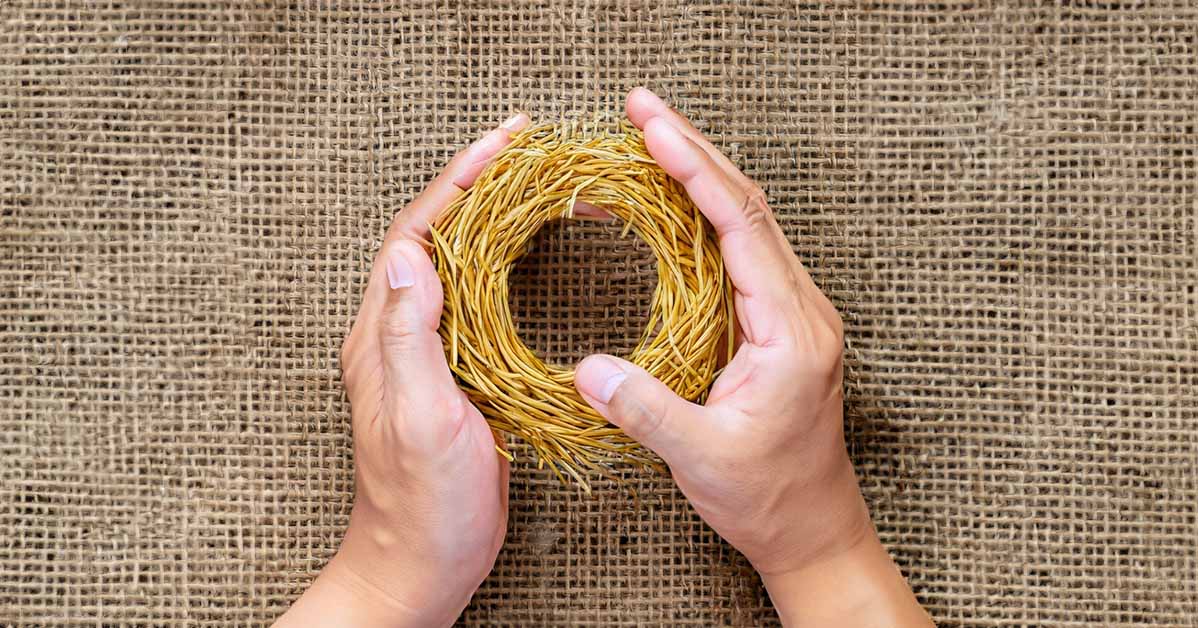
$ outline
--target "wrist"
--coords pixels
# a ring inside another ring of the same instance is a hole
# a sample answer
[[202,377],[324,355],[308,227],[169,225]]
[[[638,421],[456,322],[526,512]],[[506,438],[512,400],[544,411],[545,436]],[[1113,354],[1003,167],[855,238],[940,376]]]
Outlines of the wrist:
[[837,625],[853,626],[924,627],[933,625],[913,595],[905,579],[871,528],[855,544],[837,553],[826,555],[795,570],[762,574],[763,582],[785,627],[797,627]]
[[370,598],[372,607],[388,612],[395,619],[390,626],[451,626],[469,602],[477,586],[467,586],[460,581],[459,574],[441,573],[439,561],[422,558],[413,541],[399,538],[390,532],[391,526],[374,526],[361,519],[351,518],[351,524],[337,554],[325,569],[344,587],[354,589],[360,597]]
[[869,538],[876,538],[868,507],[860,491],[855,471],[842,447],[838,455],[833,451],[834,459],[822,465],[823,470],[797,482],[797,488],[775,500],[786,507],[771,514],[766,522],[754,526],[747,542],[737,543],[738,539],[730,539],[745,555],[760,574],[770,574],[799,571],[805,567],[845,553],[861,545]]
[[273,628],[286,628],[318,625],[333,628],[398,628],[451,625],[453,618],[439,620],[428,616],[426,610],[411,605],[378,587],[347,564],[346,558],[338,553],[325,567],[305,592],[275,624]]

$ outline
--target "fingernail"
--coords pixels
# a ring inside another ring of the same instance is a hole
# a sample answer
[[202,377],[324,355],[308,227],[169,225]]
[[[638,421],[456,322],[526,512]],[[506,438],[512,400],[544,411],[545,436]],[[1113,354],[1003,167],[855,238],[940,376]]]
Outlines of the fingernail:
[[511,133],[517,132],[526,126],[530,120],[526,114],[522,113],[517,113],[505,121],[499,127]]
[[598,394],[597,399],[604,403],[608,403],[610,401],[618,387],[624,382],[627,377],[626,373],[620,372],[610,376],[604,381],[603,385]]
[[386,272],[391,290],[410,287],[415,285],[414,274],[411,266],[397,246],[393,247],[388,254],[386,262]]
[[597,356],[587,360],[582,369],[579,380],[580,387],[589,395],[601,402],[606,404],[611,400],[616,390],[627,379],[627,373],[613,360],[605,356]]
[[577,201],[573,206],[573,213],[575,217],[588,217],[606,220],[612,218],[612,214],[600,207],[584,201]]

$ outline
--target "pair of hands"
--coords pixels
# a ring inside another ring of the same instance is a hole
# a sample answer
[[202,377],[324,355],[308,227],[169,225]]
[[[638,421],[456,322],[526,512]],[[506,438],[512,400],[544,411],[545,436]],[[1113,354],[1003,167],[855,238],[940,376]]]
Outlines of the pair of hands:
[[[875,535],[842,436],[842,320],[794,255],[759,189],[689,123],[648,90],[637,88],[627,98],[627,117],[644,132],[648,151],[681,184],[717,231],[726,269],[734,287],[737,350],[702,407],[684,400],[634,364],[608,355],[589,356],[576,368],[576,386],[597,411],[663,458],[679,486],[705,521],[750,560],[761,576],[785,622],[795,625],[931,625]],[[437,331],[444,294],[431,260],[419,242],[429,238],[429,223],[466,188],[529,118],[517,115],[458,154],[424,192],[396,217],[374,264],[356,322],[342,349],[342,368],[352,410],[356,471],[356,499],[342,546],[311,587],[275,625],[444,626],[452,624],[491,569],[504,538],[507,520],[509,465],[494,449],[492,433],[481,414],[454,383]]]

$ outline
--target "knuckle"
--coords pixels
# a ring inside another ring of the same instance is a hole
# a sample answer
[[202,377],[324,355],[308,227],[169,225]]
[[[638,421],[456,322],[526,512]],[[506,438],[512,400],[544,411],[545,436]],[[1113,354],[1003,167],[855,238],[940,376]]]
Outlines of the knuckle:
[[345,337],[339,348],[339,364],[342,371],[348,370],[353,361],[354,356],[356,353],[356,335],[352,332]]
[[797,277],[808,273],[802,261],[797,254],[794,253],[792,248],[792,255],[789,266],[791,274]]
[[404,349],[410,347],[418,334],[416,326],[404,313],[396,308],[391,308],[381,320],[379,330],[384,348],[393,349]]
[[815,366],[822,372],[831,372],[840,368],[844,349],[843,336],[836,331],[833,326],[825,322],[822,322],[816,326],[815,337]]
[[408,212],[406,208],[394,215],[389,225],[384,237],[384,243],[389,242],[406,236],[407,222],[408,224],[407,216]]
[[787,288],[796,301],[800,301],[803,288],[803,282],[799,271],[792,265],[787,267],[785,274],[785,280]]
[[366,368],[363,361],[356,352],[348,356],[342,355],[342,366],[341,379],[348,395],[353,399],[364,377],[364,372]]
[[448,390],[436,396],[431,410],[440,424],[445,424],[449,433],[456,433],[465,418],[466,412],[466,405],[460,392],[456,390]]
[[819,315],[815,324],[815,339],[817,344],[817,348],[823,352],[839,354],[843,348],[843,337],[842,324],[839,317],[827,317]]
[[453,447],[460,439],[469,416],[468,412],[471,407],[458,388],[434,384],[418,390],[408,390],[404,385],[388,403],[398,422],[397,426],[401,435],[400,442],[414,451],[429,452],[441,452]]
[[830,308],[831,314],[828,318],[828,324],[838,346],[842,346],[844,338],[844,324],[843,320],[839,315],[834,308]]
[[767,203],[764,194],[759,191],[752,191],[746,198],[745,204],[742,211],[747,228],[753,232],[760,232],[765,230],[770,224],[772,217],[772,212]]
[[668,420],[666,416],[667,410],[663,404],[647,402],[637,395],[626,384],[621,386],[616,391],[609,406],[617,416],[621,418],[627,432],[635,438],[639,439],[652,438]]
[[755,199],[754,203],[758,204],[768,209],[768,197],[762,188],[756,183],[742,174],[747,182],[742,187],[743,191],[749,199]]
[[467,420],[469,407],[460,391],[454,389],[445,391],[439,394],[429,410],[430,416],[426,418],[435,426],[434,433],[434,445],[440,449],[446,448],[460,441],[459,436],[463,433]]
[[807,321],[796,323],[788,338],[778,346],[769,372],[771,381],[781,386],[781,382],[806,382],[821,378],[840,362],[841,345],[829,340],[833,334],[819,330],[820,324]]

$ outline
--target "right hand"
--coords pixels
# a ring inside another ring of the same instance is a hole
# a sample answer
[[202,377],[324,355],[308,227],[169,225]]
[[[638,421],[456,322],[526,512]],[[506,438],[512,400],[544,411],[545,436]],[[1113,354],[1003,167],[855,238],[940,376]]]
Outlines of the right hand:
[[764,574],[792,569],[856,543],[871,526],[844,443],[842,421],[842,325],[838,314],[795,257],[758,188],[679,115],[646,90],[636,90],[628,97],[627,114],[644,131],[648,151],[671,176],[680,181],[717,231],[726,270],[734,287],[737,351],[713,386],[705,407],[685,401],[639,367],[610,356],[590,356],[577,367],[576,382],[582,396],[606,418],[662,457],[699,514]]
[[577,365],[576,384],[581,394],[599,413],[656,453],[668,464],[674,479],[702,518],[719,534],[743,553],[761,574],[781,611],[780,590],[789,595],[795,575],[868,546],[876,559],[877,540],[846,449],[843,432],[842,367],[843,335],[841,318],[799,262],[765,202],[764,193],[680,115],[647,90],[637,89],[628,96],[627,117],[644,132],[647,148],[656,161],[683,186],[717,232],[726,270],[734,288],[736,353],[713,386],[705,407],[684,400],[641,368],[606,354],[590,356]]

